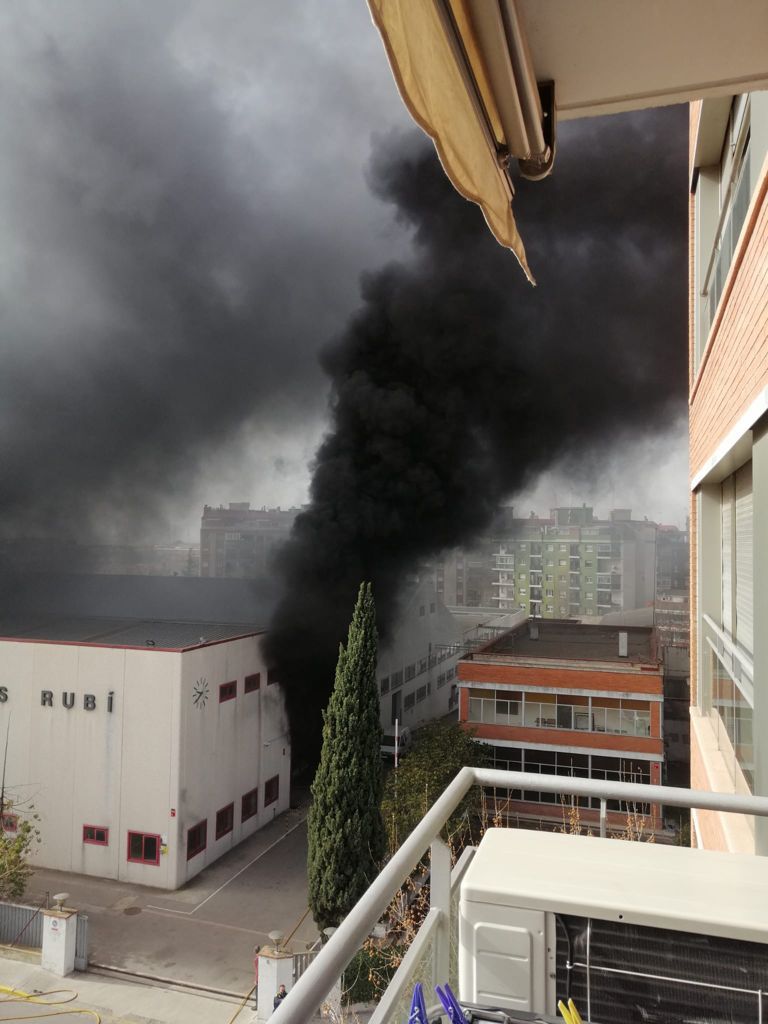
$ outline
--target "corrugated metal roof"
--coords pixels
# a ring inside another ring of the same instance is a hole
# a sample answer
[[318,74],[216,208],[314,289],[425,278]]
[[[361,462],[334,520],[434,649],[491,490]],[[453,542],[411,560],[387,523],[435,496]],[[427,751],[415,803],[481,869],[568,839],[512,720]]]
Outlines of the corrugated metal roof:
[[119,647],[174,649],[185,649],[261,632],[260,627],[246,623],[218,623],[191,621],[95,617],[78,617],[29,615],[0,617],[0,638],[88,644]]

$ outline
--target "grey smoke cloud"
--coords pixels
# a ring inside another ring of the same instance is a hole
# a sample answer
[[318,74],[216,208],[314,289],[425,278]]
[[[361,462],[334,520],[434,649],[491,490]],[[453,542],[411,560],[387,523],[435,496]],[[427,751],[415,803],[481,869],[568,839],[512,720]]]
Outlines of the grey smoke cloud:
[[2,534],[99,530],[106,522],[126,539],[141,532],[159,512],[198,498],[201,480],[211,475],[230,479],[238,453],[291,435],[297,422],[322,420],[327,387],[317,366],[316,349],[342,324],[356,300],[356,270],[403,245],[386,212],[367,194],[362,174],[371,126],[406,120],[383,62],[364,7],[347,1],[315,5],[248,4],[103,4],[95,0],[13,4],[0,11],[0,225],[5,242],[0,262],[0,530]]
[[338,339],[324,351],[323,364],[332,382],[331,428],[315,459],[309,508],[295,522],[292,538],[281,557],[284,593],[267,638],[268,651],[286,687],[295,748],[316,750],[321,714],[333,677],[333,662],[361,579],[373,582],[380,632],[386,638],[406,573],[435,552],[469,541],[488,526],[500,501],[531,486],[545,469],[570,464],[576,475],[627,440],[653,436],[675,425],[686,406],[686,110],[676,108],[564,126],[556,175],[542,183],[522,183],[517,193],[517,216],[539,287],[531,290],[510,255],[492,240],[476,208],[457,199],[425,140],[415,133],[380,140],[371,165],[370,184],[414,235],[414,258],[408,264],[392,263],[362,277],[360,306]]

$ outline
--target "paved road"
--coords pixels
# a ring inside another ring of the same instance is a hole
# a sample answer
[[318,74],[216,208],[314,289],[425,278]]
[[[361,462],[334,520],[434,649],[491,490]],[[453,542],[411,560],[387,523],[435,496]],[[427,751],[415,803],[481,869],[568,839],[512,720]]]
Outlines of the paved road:
[[[212,865],[181,890],[173,892],[45,870],[36,871],[30,887],[30,896],[42,891],[70,893],[69,904],[88,913],[91,961],[119,968],[240,993],[249,990],[253,980],[252,953],[254,945],[268,943],[268,933],[277,929],[287,937],[307,911],[306,862],[306,806],[287,812]],[[308,914],[290,942],[293,950],[303,950],[317,937],[317,929]]]

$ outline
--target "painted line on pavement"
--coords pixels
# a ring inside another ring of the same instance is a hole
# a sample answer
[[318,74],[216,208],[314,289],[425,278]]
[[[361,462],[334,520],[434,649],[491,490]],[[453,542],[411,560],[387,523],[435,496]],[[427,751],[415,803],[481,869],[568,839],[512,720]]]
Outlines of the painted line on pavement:
[[167,908],[163,908],[153,905],[147,905],[144,909],[159,911],[184,916],[190,916],[194,914],[211,899],[217,895],[233,881],[274,848],[307,821],[305,816],[238,871],[204,899],[190,911],[184,911]]

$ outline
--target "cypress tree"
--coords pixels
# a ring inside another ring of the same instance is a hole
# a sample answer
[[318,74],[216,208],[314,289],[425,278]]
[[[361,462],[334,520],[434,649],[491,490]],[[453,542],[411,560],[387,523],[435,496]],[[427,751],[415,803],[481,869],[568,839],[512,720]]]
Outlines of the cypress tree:
[[370,584],[363,583],[360,588],[346,647],[340,645],[334,688],[324,715],[323,742],[320,761],[311,789],[313,799],[308,818],[308,873],[309,903],[319,929],[338,925],[375,877],[385,852],[386,836],[380,809],[382,793],[381,743],[382,739],[376,671],[377,663],[377,638],[374,603]]

